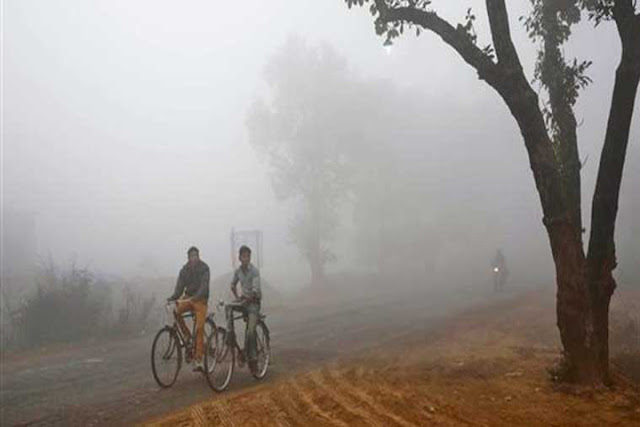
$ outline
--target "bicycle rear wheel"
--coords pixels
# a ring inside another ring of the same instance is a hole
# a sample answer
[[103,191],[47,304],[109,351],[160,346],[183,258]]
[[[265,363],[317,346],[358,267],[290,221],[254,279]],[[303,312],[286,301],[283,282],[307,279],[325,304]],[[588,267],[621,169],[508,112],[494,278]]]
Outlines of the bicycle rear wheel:
[[158,385],[164,388],[171,387],[175,382],[181,366],[182,358],[182,354],[175,331],[171,328],[167,326],[159,331],[156,335],[153,342],[151,354],[151,365],[154,378]]
[[257,366],[256,369],[251,371],[252,374],[256,379],[260,380],[264,378],[267,372],[270,360],[270,343],[269,332],[263,321],[259,321],[256,327],[257,362]]
[[218,327],[215,334],[212,334],[207,340],[204,357],[205,372],[208,384],[214,390],[218,392],[224,391],[228,386],[232,376],[235,363],[235,347],[227,340],[227,332],[224,328]]

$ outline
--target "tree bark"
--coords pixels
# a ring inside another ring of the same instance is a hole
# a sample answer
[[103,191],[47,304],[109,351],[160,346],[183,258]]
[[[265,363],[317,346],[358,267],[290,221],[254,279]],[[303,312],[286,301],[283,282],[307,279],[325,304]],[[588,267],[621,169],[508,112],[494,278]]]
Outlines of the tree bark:
[[617,264],[614,237],[619,195],[632,118],[640,77],[640,16],[636,15],[632,3],[628,0],[616,1],[613,12],[622,44],[622,54],[620,63],[617,69],[605,139],[602,151],[592,206],[592,221],[587,260],[588,270],[588,280],[594,324],[591,340],[597,365],[606,381],[609,376],[609,353],[608,340],[610,299],[616,287],[616,283],[612,273]]

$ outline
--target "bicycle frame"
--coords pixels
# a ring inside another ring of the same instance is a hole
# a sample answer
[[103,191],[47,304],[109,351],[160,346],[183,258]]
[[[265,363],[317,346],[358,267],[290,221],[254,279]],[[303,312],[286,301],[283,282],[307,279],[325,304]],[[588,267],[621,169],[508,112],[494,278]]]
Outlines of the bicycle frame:
[[237,341],[235,330],[235,321],[237,320],[244,319],[245,315],[244,313],[234,315],[232,310],[231,313],[232,318],[230,323],[228,317],[229,316],[225,316],[227,321],[227,326],[231,326],[230,330],[227,331],[227,335],[226,340],[227,340],[227,344],[232,346],[236,348],[240,354],[244,355],[244,348],[240,347]]
[[[227,307],[222,301],[218,305],[224,308],[225,314],[226,325],[229,330],[227,331],[226,342],[228,345],[233,347],[237,350],[240,357],[243,361],[246,359],[246,348],[240,346],[237,340],[237,336],[235,330],[235,321],[241,319],[245,320],[246,325],[246,312],[242,312],[238,314],[234,314],[234,309],[227,311]],[[268,329],[264,321],[265,315],[260,314],[258,319],[262,324],[268,335]],[[232,317],[231,322],[229,317],[229,313]]]
[[[194,319],[191,331],[192,340],[187,341],[178,323],[177,317],[174,308],[175,304],[171,303],[169,304],[165,304],[165,309],[167,313],[167,319],[172,319],[172,323],[167,321],[167,325],[173,330],[178,338],[178,346],[185,349],[185,355],[188,359],[193,356],[187,353],[195,352],[196,323]],[[193,312],[187,312],[182,314],[182,319],[189,319],[195,317]],[[205,321],[205,326],[211,320],[215,326],[215,323],[208,315]]]
[[[167,314],[168,319],[172,319],[171,323],[167,322],[167,325],[175,331],[179,339],[180,346],[184,348],[187,344],[186,341],[187,341],[178,323],[177,317],[174,308],[175,304],[166,304],[165,307]],[[194,314],[192,312],[182,313],[182,318],[185,319],[193,318]],[[196,326],[194,321],[191,332],[193,338],[195,336],[195,332]]]

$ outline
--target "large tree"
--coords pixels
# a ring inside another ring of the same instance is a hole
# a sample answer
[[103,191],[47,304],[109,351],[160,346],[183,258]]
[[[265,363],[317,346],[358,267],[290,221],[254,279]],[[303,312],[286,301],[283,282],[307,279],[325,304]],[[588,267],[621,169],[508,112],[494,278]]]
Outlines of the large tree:
[[345,60],[327,45],[310,46],[301,39],[291,38],[271,59],[267,66],[265,75],[269,90],[268,98],[256,100],[246,119],[250,142],[259,152],[264,154],[270,164],[275,193],[282,200],[293,199],[298,203],[296,216],[291,225],[291,234],[293,241],[309,264],[311,275],[311,284],[317,286],[323,282],[325,265],[335,257],[329,246],[338,225],[338,209],[346,194],[348,175],[345,156],[340,148],[346,140],[351,139],[354,126],[349,119],[347,108],[354,87],[348,75]]
[[[556,269],[557,293],[557,322],[565,355],[564,379],[585,384],[603,384],[609,381],[608,315],[610,300],[616,286],[612,273],[616,266],[614,231],[620,186],[640,73],[640,19],[633,0],[532,0],[533,11],[525,23],[531,37],[542,41],[534,74],[547,94],[543,103],[525,74],[511,34],[507,8],[504,0],[486,0],[486,8],[493,45],[479,48],[473,25],[475,16],[469,12],[464,23],[454,26],[432,9],[432,0],[345,0],[348,6],[370,4],[370,12],[374,16],[376,33],[386,36],[386,43],[390,43],[409,28],[432,31],[457,52],[466,63],[477,71],[479,77],[498,93],[517,122],[525,144],[543,212],[543,223],[547,232]],[[596,21],[613,20],[617,28],[622,48],[621,58],[616,74],[609,115],[592,205],[589,243],[586,252],[583,243],[583,229],[581,213],[580,163],[574,109],[579,90],[588,83],[585,71],[590,62],[566,61],[562,47],[570,35],[572,26],[581,20],[583,12]]]

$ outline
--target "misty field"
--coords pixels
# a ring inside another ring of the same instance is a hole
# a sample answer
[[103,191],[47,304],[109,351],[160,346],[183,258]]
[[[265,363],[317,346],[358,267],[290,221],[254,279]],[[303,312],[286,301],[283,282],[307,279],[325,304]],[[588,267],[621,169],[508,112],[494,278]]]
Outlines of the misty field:
[[[0,0],[0,426],[222,425],[228,426],[640,425],[640,3],[635,0],[272,0],[175,2],[168,0],[53,1]],[[236,352],[242,363],[222,394],[203,369]],[[267,338],[270,330],[270,367],[262,379]]]

